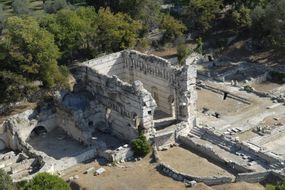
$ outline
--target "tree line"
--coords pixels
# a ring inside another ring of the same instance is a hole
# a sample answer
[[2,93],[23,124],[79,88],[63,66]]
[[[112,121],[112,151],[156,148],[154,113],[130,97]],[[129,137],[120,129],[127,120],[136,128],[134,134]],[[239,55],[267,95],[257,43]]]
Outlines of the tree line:
[[[67,66],[75,60],[80,60],[93,58],[102,54],[110,53],[137,46],[141,46],[147,43],[145,38],[147,27],[142,20],[132,18],[130,15],[122,12],[113,12],[109,7],[97,9],[91,6],[83,6],[79,7],[68,7],[51,14],[45,14],[36,17],[28,14],[24,14],[16,16],[11,16],[6,19],[3,26],[0,44],[0,80],[1,84],[0,91],[1,98],[0,103],[6,103],[18,101],[30,95],[40,87],[50,89],[67,87],[68,79],[68,71]],[[184,25],[169,15],[160,16],[159,23],[161,30],[164,34],[164,40],[170,41],[183,34],[186,29]],[[165,20],[170,20],[175,27],[171,27]]]

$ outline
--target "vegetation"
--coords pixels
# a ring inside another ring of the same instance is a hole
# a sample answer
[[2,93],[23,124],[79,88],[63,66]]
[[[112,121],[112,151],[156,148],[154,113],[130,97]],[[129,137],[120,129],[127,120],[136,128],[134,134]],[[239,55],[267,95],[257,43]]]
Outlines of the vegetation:
[[47,0],[43,5],[43,9],[48,13],[55,13],[60,10],[67,7],[68,6],[68,2],[67,4],[66,0]]
[[[7,103],[21,100],[37,90],[39,86],[34,84],[42,84],[39,89],[44,88],[51,90],[65,87],[67,82],[67,66],[78,60],[93,58],[102,54],[118,51],[129,48],[136,48],[140,50],[145,50],[145,48],[160,49],[167,46],[177,46],[178,58],[181,64],[191,51],[185,43],[177,43],[177,39],[185,37],[185,32],[190,32],[194,37],[192,42],[196,44],[195,52],[202,53],[208,46],[206,37],[218,28],[232,31],[252,39],[259,48],[284,48],[285,44],[285,15],[285,0],[173,0],[172,3],[179,7],[178,11],[164,10],[161,6],[163,1],[143,0],[42,0],[37,1],[23,0],[4,0],[5,2],[0,7],[0,79],[2,83],[0,94],[4,97],[1,103]],[[154,29],[161,33],[162,39],[150,39],[148,33]],[[219,44],[222,40],[216,40],[215,45]],[[220,28],[221,22],[225,28]],[[205,39],[205,44],[201,38]],[[227,9],[223,9],[228,5]]]
[[222,0],[191,0],[188,7],[187,14],[186,13],[187,18],[191,20],[191,23],[193,28],[198,30],[201,32],[205,32],[209,30],[212,26],[212,22],[217,18],[217,14],[221,11],[222,4],[223,6]]
[[180,39],[182,38],[178,39],[177,48],[177,57],[180,64],[183,64],[184,63],[186,58],[192,53],[192,49],[189,48],[185,42],[186,41],[182,39],[184,38]]
[[285,19],[285,0],[280,0],[276,1],[272,0],[268,2],[266,6],[258,6],[254,9],[252,14],[253,24],[252,31],[253,29],[253,36],[259,44],[260,46],[273,47],[279,48],[281,47],[285,48],[285,34],[284,30],[285,26],[285,22],[283,22]]
[[8,17],[6,25],[6,31],[3,36],[0,46],[2,54],[0,60],[4,63],[3,68],[14,72],[26,78],[34,80],[39,80],[43,82],[44,86],[51,88],[57,85],[64,85],[66,81],[66,76],[64,76],[61,70],[57,64],[57,59],[61,56],[58,48],[55,44],[53,35],[44,29],[40,27],[36,20],[32,17]]
[[280,182],[276,185],[272,185],[270,184],[266,186],[266,190],[285,190],[285,181],[281,181],[283,182]]
[[13,0],[12,6],[13,10],[13,12],[17,15],[26,15],[30,14],[29,4],[29,0]]
[[67,183],[64,180],[57,176],[51,175],[47,173],[39,173],[26,183],[21,183],[19,189],[22,190],[71,190],[71,189]]
[[12,181],[11,177],[4,172],[4,170],[0,169],[0,189],[3,190],[16,190],[16,189]]
[[144,156],[150,152],[150,145],[145,136],[144,135],[140,135],[138,138],[132,141],[132,149],[133,149],[135,154],[138,156]]
[[184,32],[187,30],[186,26],[182,23],[178,21],[171,16],[169,15],[164,15],[164,16],[160,25],[160,29],[162,30],[163,34],[162,40],[164,43],[169,42],[173,42],[178,38],[182,37]]

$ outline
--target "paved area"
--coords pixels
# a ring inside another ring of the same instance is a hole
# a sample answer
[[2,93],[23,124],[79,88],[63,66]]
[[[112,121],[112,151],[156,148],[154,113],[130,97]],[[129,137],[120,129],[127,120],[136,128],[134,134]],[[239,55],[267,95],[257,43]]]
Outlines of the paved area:
[[52,157],[56,159],[60,159],[75,156],[82,152],[86,147],[81,144],[77,141],[70,137],[60,128],[55,128],[54,130],[44,135],[35,136],[28,141],[29,144],[35,149],[39,151],[45,152],[47,155]]

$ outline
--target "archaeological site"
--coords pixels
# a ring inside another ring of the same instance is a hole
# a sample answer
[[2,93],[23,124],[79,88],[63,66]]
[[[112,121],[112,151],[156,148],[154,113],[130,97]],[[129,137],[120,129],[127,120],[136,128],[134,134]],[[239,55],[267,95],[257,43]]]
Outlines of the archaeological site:
[[140,135],[145,135],[152,147],[152,152],[154,159],[154,166],[159,174],[179,182],[188,184],[203,183],[209,186],[238,182],[265,183],[285,177],[285,81],[275,82],[272,71],[267,71],[259,65],[250,66],[244,62],[228,62],[193,53],[181,64],[175,64],[168,60],[154,55],[145,54],[132,50],[126,50],[114,53],[73,65],[70,69],[73,76],[72,88],[68,91],[56,91],[47,104],[0,119],[0,168],[4,169],[15,181],[29,179],[39,172],[47,172],[62,176],[65,175],[65,170],[74,166],[92,159],[103,158],[110,163],[140,162],[140,158],[135,156],[130,143]]

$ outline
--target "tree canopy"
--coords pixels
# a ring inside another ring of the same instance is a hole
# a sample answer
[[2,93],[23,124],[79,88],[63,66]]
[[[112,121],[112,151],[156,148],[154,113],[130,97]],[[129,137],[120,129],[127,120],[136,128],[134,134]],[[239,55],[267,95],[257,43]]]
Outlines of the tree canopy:
[[34,80],[39,80],[43,82],[44,86],[53,87],[57,84],[64,84],[65,79],[57,63],[57,59],[61,56],[58,48],[54,42],[54,36],[47,31],[39,26],[38,22],[32,17],[22,17],[22,18],[13,16],[7,19],[6,27],[6,31],[2,37],[1,41],[0,46],[2,53],[0,60],[2,62],[1,67],[5,66],[4,67],[9,70],[24,76],[25,77]]
[[40,173],[35,176],[22,187],[19,188],[22,190],[71,190],[71,189],[67,183],[62,179],[60,177],[56,176],[46,173]]

